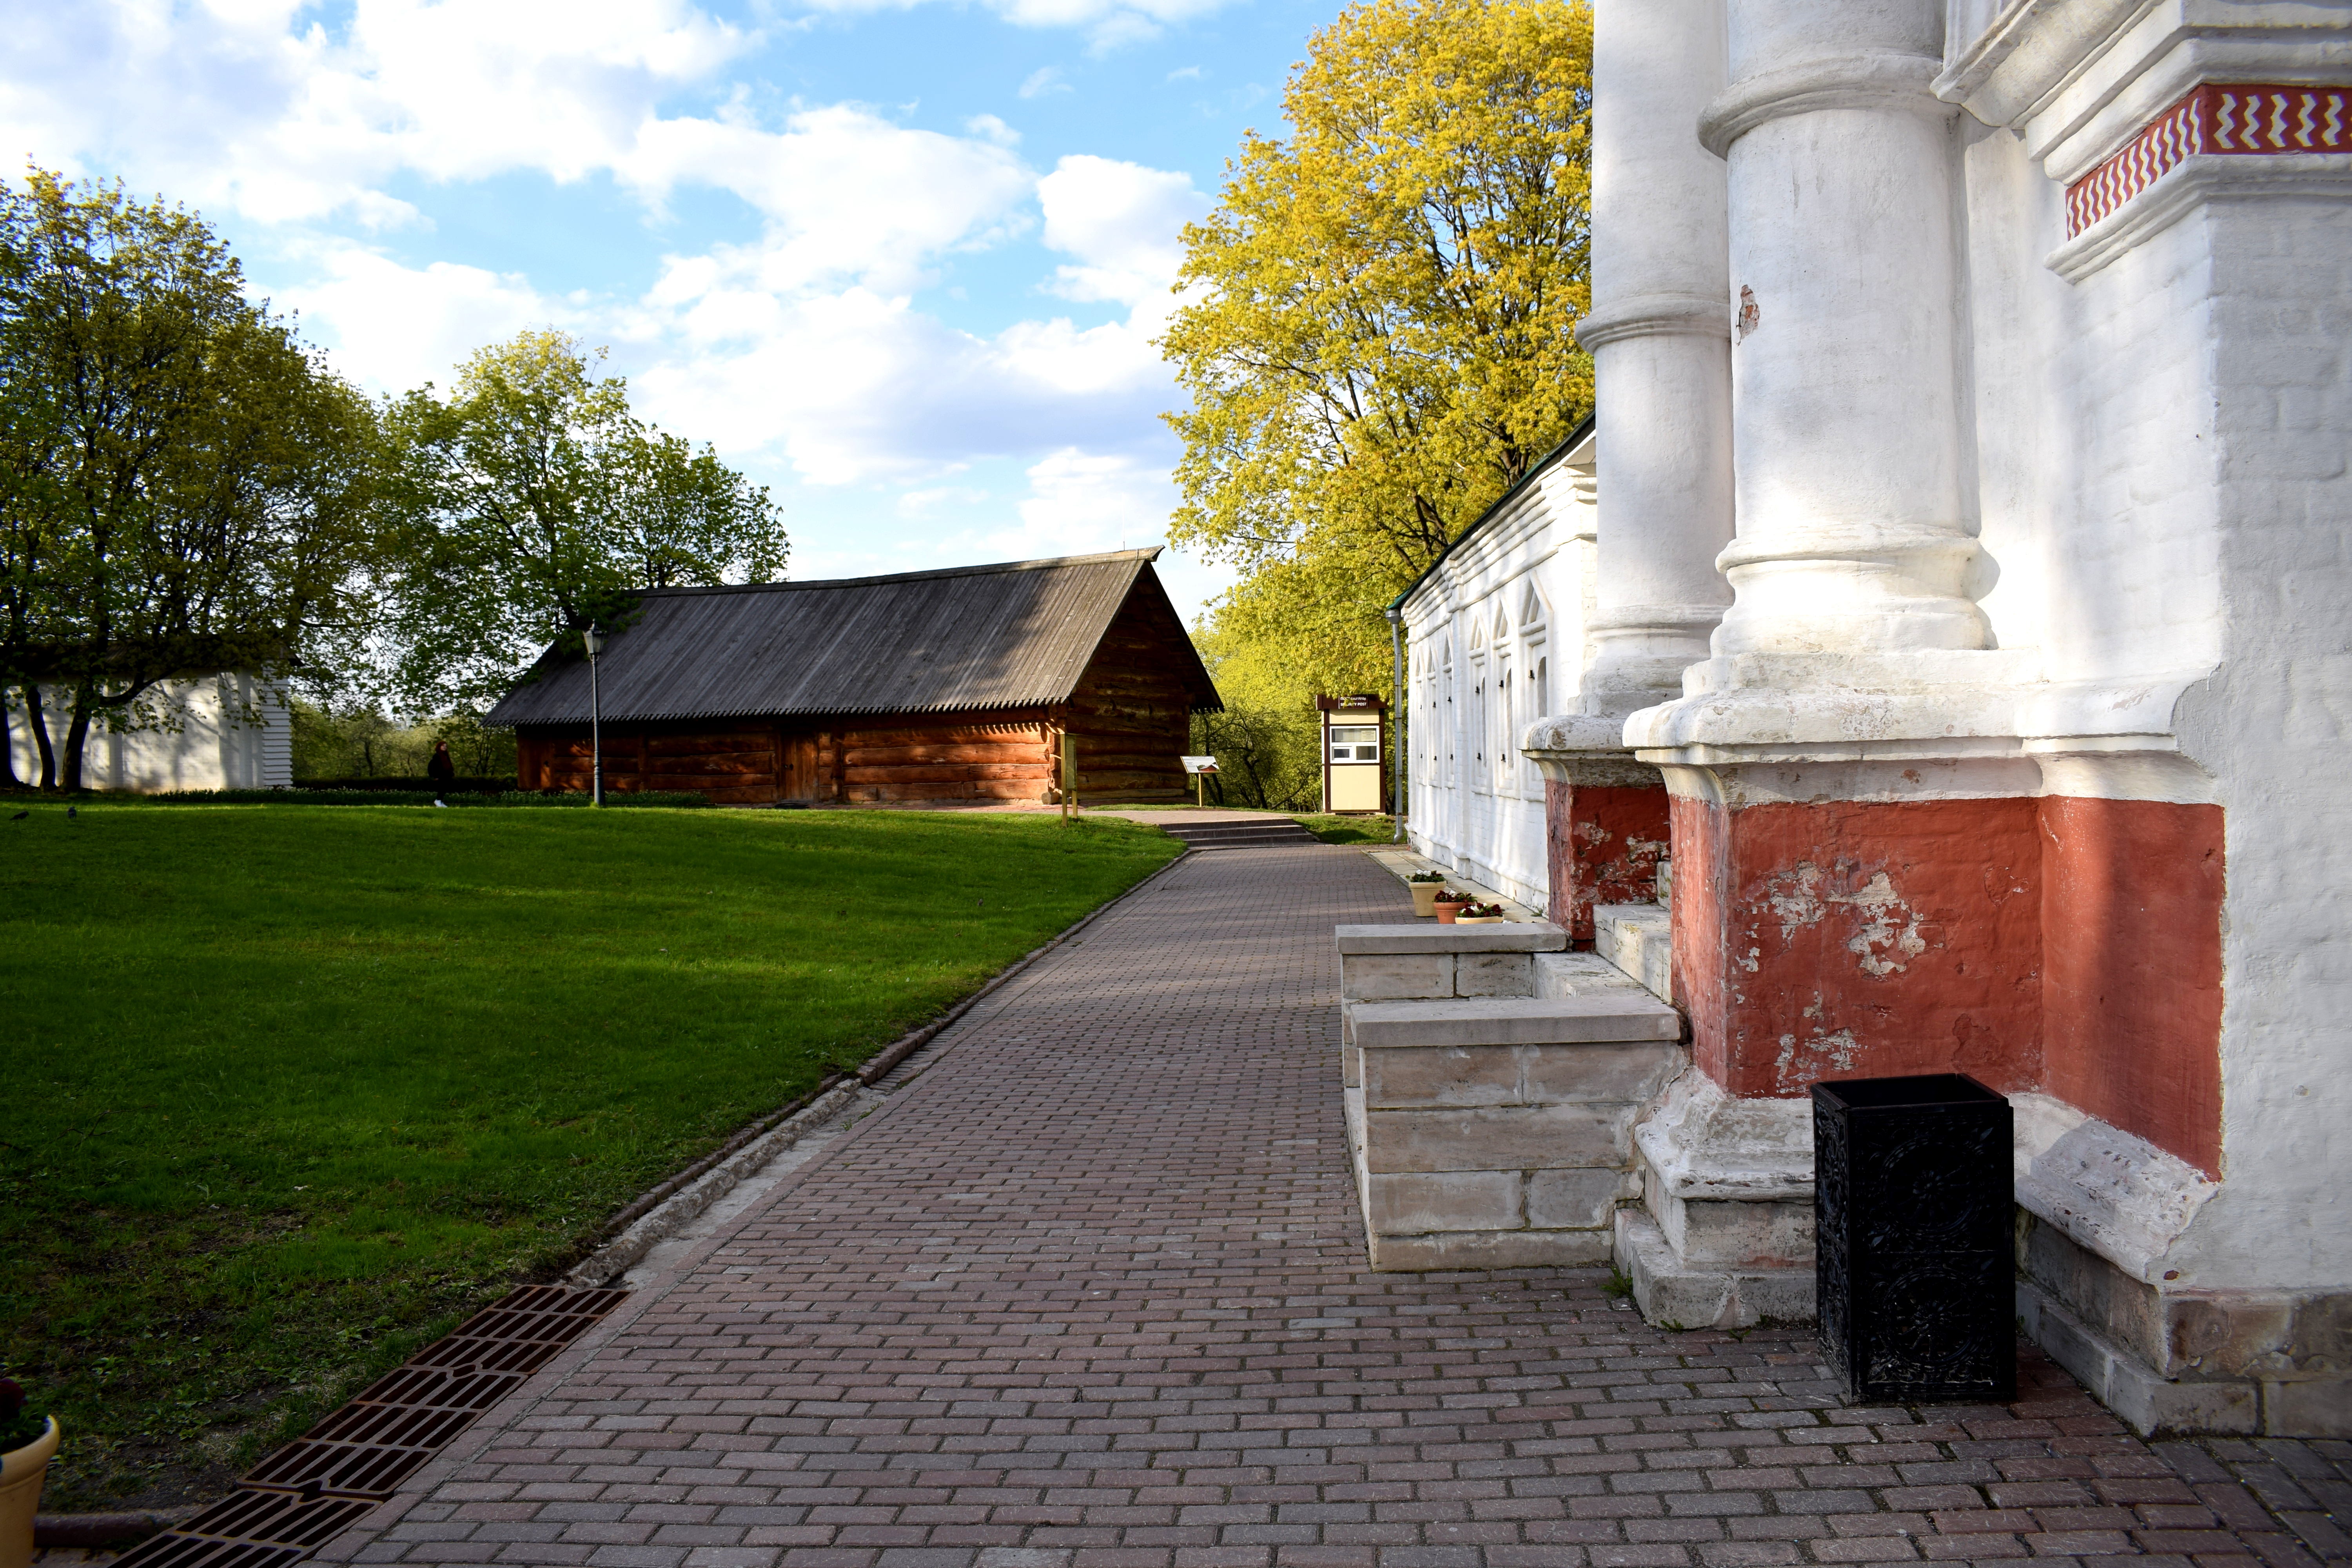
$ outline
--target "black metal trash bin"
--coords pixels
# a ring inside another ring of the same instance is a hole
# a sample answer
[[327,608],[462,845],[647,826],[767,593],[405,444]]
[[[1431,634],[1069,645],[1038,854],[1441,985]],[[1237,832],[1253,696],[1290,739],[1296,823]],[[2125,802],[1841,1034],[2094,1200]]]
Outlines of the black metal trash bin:
[[1847,1398],[1865,1403],[2013,1399],[2015,1385],[2011,1110],[2005,1098],[1963,1074],[1827,1081],[1813,1085],[1818,1249],[1817,1303],[1822,1345]]

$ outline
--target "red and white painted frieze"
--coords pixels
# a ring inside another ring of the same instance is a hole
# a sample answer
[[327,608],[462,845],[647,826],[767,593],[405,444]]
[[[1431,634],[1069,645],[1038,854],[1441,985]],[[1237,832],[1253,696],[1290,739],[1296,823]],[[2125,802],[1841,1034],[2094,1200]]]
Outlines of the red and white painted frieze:
[[2352,153],[2352,87],[2207,83],[2197,87],[2149,122],[2124,148],[2066,188],[2068,237],[2090,228],[2190,155]]

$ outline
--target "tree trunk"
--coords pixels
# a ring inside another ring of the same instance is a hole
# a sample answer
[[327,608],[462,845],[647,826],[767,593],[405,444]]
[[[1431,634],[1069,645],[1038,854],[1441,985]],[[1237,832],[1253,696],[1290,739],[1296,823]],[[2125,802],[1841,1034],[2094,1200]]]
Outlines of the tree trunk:
[[77,689],[61,762],[59,784],[63,791],[69,794],[81,791],[85,750],[91,720],[90,703],[94,694],[88,687]]
[[54,791],[57,785],[57,760],[52,739],[46,716],[41,689],[37,683],[27,682],[21,689],[26,700],[28,726],[35,741],[40,765],[38,788],[45,792]]
[[24,786],[15,771],[13,755],[14,739],[5,686],[0,686],[0,786],[14,790]]

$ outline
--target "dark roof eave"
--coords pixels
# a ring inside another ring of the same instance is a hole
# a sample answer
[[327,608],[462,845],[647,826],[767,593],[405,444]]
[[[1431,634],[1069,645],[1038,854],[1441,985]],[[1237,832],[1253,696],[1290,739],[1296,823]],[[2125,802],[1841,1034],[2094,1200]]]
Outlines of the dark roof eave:
[[1470,525],[1445,546],[1423,572],[1385,607],[1389,612],[1401,612],[1404,605],[1456,550],[1469,541],[1531,484],[1557,459],[1575,447],[1592,433],[1598,415],[1590,415],[1565,437],[1530,466],[1529,469]]

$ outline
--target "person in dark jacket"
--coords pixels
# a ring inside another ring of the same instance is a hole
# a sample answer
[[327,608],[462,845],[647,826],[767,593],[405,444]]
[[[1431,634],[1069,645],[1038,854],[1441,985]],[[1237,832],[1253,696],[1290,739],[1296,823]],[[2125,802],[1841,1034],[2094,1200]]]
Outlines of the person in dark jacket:
[[427,764],[426,772],[434,785],[436,806],[446,806],[446,796],[453,784],[456,774],[455,765],[446,741],[436,742],[435,752]]

